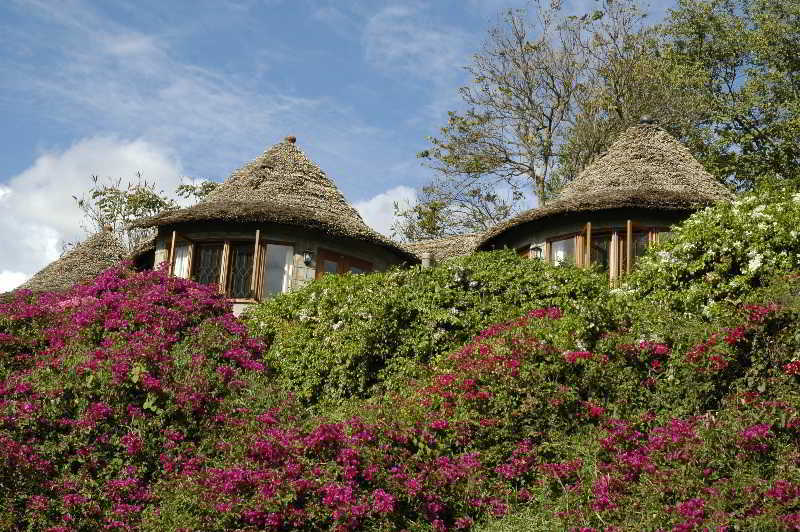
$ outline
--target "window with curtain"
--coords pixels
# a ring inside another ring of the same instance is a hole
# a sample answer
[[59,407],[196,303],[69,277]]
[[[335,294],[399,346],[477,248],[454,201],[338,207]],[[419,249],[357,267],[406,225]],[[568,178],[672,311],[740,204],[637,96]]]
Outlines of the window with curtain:
[[563,263],[568,264],[575,264],[575,237],[571,235],[571,237],[550,241],[550,261],[555,264],[559,264]]
[[263,266],[262,275],[261,297],[264,298],[281,293],[285,293],[289,291],[292,273],[294,250],[293,246],[267,243],[261,250],[265,255],[262,261]]
[[189,266],[190,262],[191,244],[185,241],[176,242],[174,253],[172,272],[175,277],[185,278],[188,279],[190,275]]

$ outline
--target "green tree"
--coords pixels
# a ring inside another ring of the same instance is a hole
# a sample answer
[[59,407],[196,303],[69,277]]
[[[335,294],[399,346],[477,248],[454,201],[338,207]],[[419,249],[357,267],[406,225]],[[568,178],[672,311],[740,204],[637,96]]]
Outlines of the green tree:
[[[645,25],[645,14],[634,0],[605,1],[592,11],[580,17],[563,15],[557,2],[546,8],[536,1],[530,10],[509,10],[502,24],[490,30],[489,40],[467,69],[473,82],[459,91],[468,110],[452,113],[440,136],[429,139],[433,147],[419,154],[435,172],[434,180],[423,188],[420,200],[414,205],[396,209],[395,232],[407,236],[417,233],[433,236],[485,229],[514,214],[528,197],[535,196],[543,205],[598,153],[605,149],[614,132],[637,119],[641,110],[659,104],[665,109],[673,108],[664,97],[669,81],[660,76],[667,68],[654,69],[660,36],[657,28]],[[644,77],[651,86],[640,91]]]
[[765,178],[781,180],[800,178],[800,21],[800,0],[680,0],[677,9],[671,11],[666,31],[671,40],[671,52],[681,63],[701,69],[708,77],[707,87],[709,118],[699,124],[707,141],[700,155],[707,168],[742,189],[749,189]]
[[[155,182],[149,182],[138,172],[135,180],[123,185],[122,178],[101,180],[97,175],[91,177],[91,184],[87,192],[81,196],[72,196],[84,214],[82,227],[88,234],[109,229],[114,233],[122,244],[132,251],[140,244],[153,236],[154,229],[131,228],[130,224],[136,220],[157,214],[166,210],[178,208],[179,204],[162,190],[157,189]],[[182,183],[176,189],[176,194],[190,202],[194,202],[204,199],[216,186],[216,182],[204,181],[197,183]],[[76,243],[66,243],[65,249],[74,245]]]

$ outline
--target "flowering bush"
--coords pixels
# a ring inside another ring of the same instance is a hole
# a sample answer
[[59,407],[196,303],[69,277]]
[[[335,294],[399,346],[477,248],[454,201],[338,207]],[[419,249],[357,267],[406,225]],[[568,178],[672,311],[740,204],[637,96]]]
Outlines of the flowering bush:
[[779,274],[795,272],[800,265],[800,192],[789,187],[744,194],[732,203],[724,202],[700,211],[673,229],[672,238],[640,260],[634,273],[628,283],[629,299],[668,312],[703,314],[709,316],[717,314],[725,303],[741,304],[752,290]]
[[[62,295],[19,293],[0,308],[0,529],[60,531],[95,530],[467,530],[482,526],[498,530],[800,530],[800,332],[799,278],[780,267],[737,292],[726,292],[727,305],[706,314],[688,312],[693,296],[674,294],[661,303],[642,279],[617,298],[610,298],[603,276],[521,260],[508,251],[467,258],[435,269],[321,280],[304,291],[260,306],[246,325],[231,316],[228,304],[210,289],[157,271],[137,274],[120,267]],[[735,269],[709,288],[700,277],[687,277],[672,289],[712,293],[742,272]],[[319,392],[342,400],[307,408]],[[638,302],[625,299],[641,290]],[[265,333],[264,342],[248,332]]]
[[[327,415],[309,420],[298,402],[290,401],[268,411],[243,413],[226,421],[229,432],[205,459],[203,466],[174,476],[159,486],[162,505],[145,517],[147,528],[237,529],[250,527],[271,529],[468,529],[486,519],[503,515],[524,504],[550,529],[609,527],[689,530],[695,527],[737,525],[748,529],[789,527],[794,517],[800,480],[800,418],[796,376],[781,369],[792,353],[775,345],[770,356],[757,349],[764,338],[781,339],[773,332],[797,325],[796,310],[764,305],[742,309],[739,324],[697,339],[688,349],[646,341],[630,344],[625,331],[610,331],[590,345],[576,332],[587,329],[591,318],[551,308],[535,309],[520,318],[486,328],[469,343],[436,362],[429,374],[395,394],[354,402]],[[717,345],[717,340],[736,353],[736,363],[719,369],[695,357],[696,345]],[[751,370],[769,356],[778,357],[766,391],[750,390]],[[687,393],[691,388],[718,379],[714,394]],[[689,396],[682,404],[689,414],[674,416],[672,402],[677,395]],[[688,376],[672,389],[675,375]]]
[[509,320],[538,307],[556,306],[593,317],[595,322],[582,333],[588,336],[596,335],[609,315],[600,311],[608,295],[608,282],[603,274],[522,259],[512,251],[497,251],[459,258],[430,269],[414,268],[367,275],[327,276],[304,289],[267,301],[252,312],[247,320],[255,334],[266,336],[273,341],[268,357],[284,383],[306,401],[369,395],[376,384],[395,386],[404,376],[416,374],[419,362],[425,363],[456,348],[490,324]]
[[0,304],[0,489],[0,522],[11,523],[21,529],[83,530],[136,528],[141,510],[156,501],[150,488],[163,474],[192,459],[191,448],[214,431],[216,415],[226,410],[237,391],[266,373],[260,357],[265,346],[246,335],[245,328],[233,318],[228,302],[205,286],[169,277],[162,271],[134,274],[121,266],[107,271],[88,285],[76,287],[66,294],[16,293],[14,300]]

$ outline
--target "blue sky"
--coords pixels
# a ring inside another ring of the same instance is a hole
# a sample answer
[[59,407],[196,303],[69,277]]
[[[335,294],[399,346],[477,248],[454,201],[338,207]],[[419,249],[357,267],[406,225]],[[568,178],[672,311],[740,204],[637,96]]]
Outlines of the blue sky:
[[[91,176],[132,179],[138,170],[169,192],[184,178],[222,180],[234,170],[289,134],[297,136],[299,146],[328,173],[374,228],[389,232],[393,200],[413,199],[413,190],[431,177],[415,156],[446,121],[446,111],[459,107],[458,87],[467,82],[463,69],[503,9],[528,5],[525,0],[288,0],[170,1],[6,0],[0,4],[0,147],[0,291],[14,287],[60,254],[62,241],[84,237],[71,195],[85,192]],[[595,0],[572,0],[567,9],[579,14],[596,5]]]

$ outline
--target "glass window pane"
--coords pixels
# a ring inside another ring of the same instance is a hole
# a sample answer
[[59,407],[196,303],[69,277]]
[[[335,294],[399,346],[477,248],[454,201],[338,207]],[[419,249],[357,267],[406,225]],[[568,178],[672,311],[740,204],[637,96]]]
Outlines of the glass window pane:
[[230,247],[231,266],[228,276],[229,278],[230,298],[247,298],[251,297],[251,284],[253,268],[254,247],[254,243],[250,242],[243,243],[232,243]]
[[338,262],[325,259],[323,262],[323,269],[324,273],[334,274],[338,273]]
[[195,256],[193,262],[193,279],[198,282],[204,284],[211,284],[219,282],[220,269],[223,246],[222,244],[198,244],[195,249]]
[[349,271],[350,273],[357,274],[361,274],[365,273],[365,270],[356,266],[350,266]]
[[648,245],[648,232],[638,232],[633,234],[633,253],[634,257],[638,257],[644,255],[647,249]]
[[662,231],[658,233],[658,237],[659,243],[663,243],[669,241],[673,236],[673,235],[672,231]]
[[176,277],[185,278],[189,278],[189,254],[190,246],[188,242],[183,241],[176,244],[174,252],[173,271],[173,275]]
[[558,264],[562,263],[571,264],[575,264],[575,240],[573,236],[568,238],[551,242],[551,259],[553,263]]
[[608,270],[610,263],[611,234],[593,234],[591,240],[591,266],[599,266],[604,270]]
[[262,297],[267,297],[275,294],[288,292],[291,279],[291,271],[293,262],[294,248],[291,246],[272,244],[266,245],[266,256],[263,262],[262,285]]

